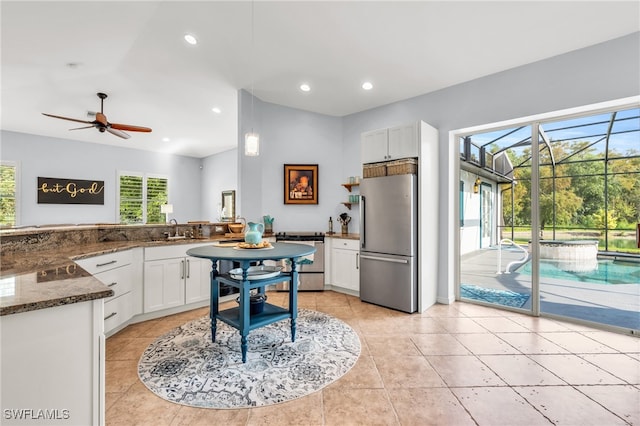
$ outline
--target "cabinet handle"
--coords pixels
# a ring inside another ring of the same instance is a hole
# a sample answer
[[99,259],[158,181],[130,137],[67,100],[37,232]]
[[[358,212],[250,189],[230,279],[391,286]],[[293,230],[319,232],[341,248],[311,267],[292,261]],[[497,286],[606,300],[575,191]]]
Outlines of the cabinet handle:
[[112,287],[118,284],[117,282],[113,282],[109,284],[108,283],[108,287]]
[[105,321],[117,315],[117,312],[112,312],[112,313],[105,317],[104,319]]
[[181,260],[181,279],[184,279],[185,275],[185,261],[183,260]]
[[359,258],[360,254],[358,253],[356,253],[356,269],[359,269]]
[[104,263],[102,263],[96,264],[96,267],[101,267],[117,263],[117,260],[111,260],[111,261]]
[[186,261],[187,270],[186,275],[187,279],[190,278],[190,261],[188,258]]

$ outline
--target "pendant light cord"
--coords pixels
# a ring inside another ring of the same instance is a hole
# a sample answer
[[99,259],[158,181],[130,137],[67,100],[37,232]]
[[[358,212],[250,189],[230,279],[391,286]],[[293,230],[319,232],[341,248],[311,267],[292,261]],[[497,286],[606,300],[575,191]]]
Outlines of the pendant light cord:
[[[251,97],[252,95],[251,102],[251,118],[252,122],[251,133],[254,134],[254,127],[253,129],[254,123],[254,71],[252,66],[251,69]],[[252,0],[251,3],[251,56],[255,61],[255,53],[254,55],[255,50],[254,45],[254,1]]]

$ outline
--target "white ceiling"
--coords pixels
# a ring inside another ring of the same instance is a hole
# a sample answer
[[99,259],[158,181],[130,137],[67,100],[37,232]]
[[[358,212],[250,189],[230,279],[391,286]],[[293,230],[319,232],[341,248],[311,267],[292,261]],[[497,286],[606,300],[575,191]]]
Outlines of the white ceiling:
[[[200,157],[231,149],[237,145],[237,89],[244,88],[264,101],[338,117],[408,98],[635,32],[640,30],[640,1],[466,2],[454,1],[372,2],[351,1],[297,2],[255,1],[253,43],[251,35],[251,2],[181,1],[63,2],[1,1],[2,46],[2,126],[6,130]],[[100,110],[96,92],[108,93],[104,111],[110,121],[152,127],[153,133],[132,133],[129,141],[92,129],[67,131],[80,124],[42,116],[44,112],[86,120],[88,111]],[[198,36],[198,46],[188,45],[182,38],[186,32]],[[364,80],[372,81],[374,89],[366,93],[359,87]],[[300,92],[298,85],[307,81],[313,89],[308,93]],[[210,110],[215,105],[223,111],[218,116]]]

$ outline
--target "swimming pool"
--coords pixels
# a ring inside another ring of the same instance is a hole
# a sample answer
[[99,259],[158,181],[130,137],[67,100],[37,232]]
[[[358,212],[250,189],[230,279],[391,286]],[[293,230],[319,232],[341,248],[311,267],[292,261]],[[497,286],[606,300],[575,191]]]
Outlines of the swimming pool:
[[[541,279],[546,278],[560,279],[579,282],[610,285],[621,284],[640,284],[640,262],[631,260],[627,260],[604,258],[598,258],[598,265],[597,269],[586,272],[571,272],[560,269],[558,261],[544,260],[540,260],[540,275]],[[526,275],[531,275],[531,262],[526,263],[514,272]]]

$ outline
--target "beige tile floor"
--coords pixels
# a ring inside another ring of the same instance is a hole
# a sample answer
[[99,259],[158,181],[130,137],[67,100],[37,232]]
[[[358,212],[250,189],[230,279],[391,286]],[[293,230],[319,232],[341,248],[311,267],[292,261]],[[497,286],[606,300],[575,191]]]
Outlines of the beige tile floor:
[[[328,313],[348,323],[359,335],[363,349],[358,362],[345,376],[322,390],[302,398],[282,404],[250,409],[228,410],[198,409],[168,402],[152,394],[137,378],[137,363],[143,351],[156,337],[188,321],[209,314],[205,308],[131,325],[106,340],[106,425],[115,425],[475,425],[640,425],[640,339],[568,323],[469,304],[435,305],[424,313],[410,315],[364,303],[355,297],[328,291],[319,293],[301,293],[298,306]],[[286,305],[286,293],[269,293],[269,303]]]

